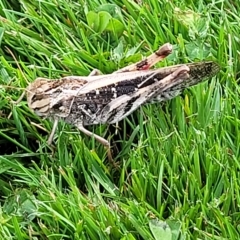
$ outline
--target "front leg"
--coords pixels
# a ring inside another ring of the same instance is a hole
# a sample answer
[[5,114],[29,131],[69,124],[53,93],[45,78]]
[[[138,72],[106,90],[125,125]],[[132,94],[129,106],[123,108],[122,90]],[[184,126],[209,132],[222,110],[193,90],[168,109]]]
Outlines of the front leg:
[[[52,129],[47,141],[47,144],[50,145],[52,144],[55,132],[56,132],[59,120],[57,117],[53,119],[55,120],[54,121]],[[94,69],[89,75],[89,76],[93,76],[102,75],[101,71],[97,69]],[[66,114],[65,116],[62,117],[66,117],[70,114],[72,106],[72,105],[74,102],[75,98],[73,98],[71,102],[71,104],[69,108],[67,109]],[[103,145],[107,144],[105,142],[105,144],[102,142]],[[88,135],[87,133],[84,134]],[[104,140],[106,141],[105,138]],[[56,104],[55,102],[54,104]]]
[[48,145],[51,145],[53,141],[54,135],[56,131],[58,124],[59,121],[57,117],[56,119],[55,117],[52,129],[48,139],[47,142]]
[[98,135],[93,133],[85,128],[84,127],[81,122],[79,122],[74,124],[79,130],[88,136],[91,137],[95,138],[98,142],[102,144],[107,150],[107,155],[109,160],[109,162],[110,160],[115,167],[115,162],[113,160],[111,152],[110,145],[109,141],[108,141],[102,137]]
[[95,138],[96,140],[107,148],[110,148],[110,144],[107,140],[102,137],[101,137],[86,129],[82,124],[83,123],[77,123],[75,124],[74,124],[79,130],[88,136]]

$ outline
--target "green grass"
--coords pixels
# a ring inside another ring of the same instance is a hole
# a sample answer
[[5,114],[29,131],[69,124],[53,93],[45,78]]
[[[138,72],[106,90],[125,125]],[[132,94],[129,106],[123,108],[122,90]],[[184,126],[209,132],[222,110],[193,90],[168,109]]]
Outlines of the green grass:
[[[239,95],[240,63],[239,59],[240,32],[239,1],[167,1],[147,0],[139,2],[121,0],[107,1],[101,0],[85,1],[59,0],[55,1],[1,0],[0,5],[0,196],[0,239],[173,239],[240,239],[240,194],[239,190],[240,180],[240,144]],[[25,98],[18,104],[14,103],[22,93],[25,87],[37,77],[57,78],[69,75],[88,75],[92,69],[97,68],[104,73],[109,73],[138,60],[152,52],[167,41],[174,45],[174,52],[164,61],[156,66],[207,60],[217,61],[221,66],[220,74],[209,81],[187,90],[180,96],[163,104],[144,106],[122,122],[116,136],[109,126],[100,126],[88,127],[98,134],[110,138],[115,150],[114,160],[120,168],[115,168],[107,161],[105,148],[92,139],[78,132],[73,126],[60,122],[53,146],[47,146],[46,141],[54,123],[39,118],[29,109]]]

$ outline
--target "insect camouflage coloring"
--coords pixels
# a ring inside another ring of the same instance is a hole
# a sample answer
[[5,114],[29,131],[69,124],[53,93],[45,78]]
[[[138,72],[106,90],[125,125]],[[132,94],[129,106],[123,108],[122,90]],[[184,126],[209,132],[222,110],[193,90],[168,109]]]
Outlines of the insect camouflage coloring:
[[176,65],[150,70],[151,67],[169,55],[172,51],[172,44],[166,43],[155,52],[145,59],[121,69],[111,74],[103,75],[98,75],[93,73],[88,76],[69,76],[58,79],[52,80],[45,78],[38,78],[27,87],[27,101],[30,108],[38,115],[44,118],[52,118],[54,122],[53,128],[48,140],[49,145],[51,143],[56,130],[58,121],[62,119],[66,122],[74,125],[81,131],[87,135],[93,137],[109,149],[108,155],[111,156],[110,147],[110,143],[105,139],[87,130],[84,126],[98,124],[110,124],[118,122],[130,114],[144,104],[159,102],[171,99],[182,93],[183,90],[215,75],[219,70],[219,65],[211,61]]

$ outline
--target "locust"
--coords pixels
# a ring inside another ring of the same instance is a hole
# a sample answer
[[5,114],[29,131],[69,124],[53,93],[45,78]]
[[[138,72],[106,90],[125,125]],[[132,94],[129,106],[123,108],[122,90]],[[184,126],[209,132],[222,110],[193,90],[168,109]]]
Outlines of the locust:
[[129,115],[141,106],[146,104],[157,103],[171,99],[182,93],[184,89],[188,88],[216,75],[220,68],[218,64],[212,61],[183,64],[176,65],[154,69],[149,69],[154,65],[169,55],[172,51],[172,44],[166,43],[155,52],[146,58],[138,62],[118,70],[110,74],[101,75],[97,70],[93,71],[89,76],[69,76],[56,79],[38,78],[27,86],[27,100],[29,108],[42,118],[49,118],[55,121],[52,130],[48,140],[48,145],[52,142],[59,120],[62,120],[77,127],[82,132],[89,136],[94,138],[110,150],[110,142],[85,128],[88,125],[117,123]]

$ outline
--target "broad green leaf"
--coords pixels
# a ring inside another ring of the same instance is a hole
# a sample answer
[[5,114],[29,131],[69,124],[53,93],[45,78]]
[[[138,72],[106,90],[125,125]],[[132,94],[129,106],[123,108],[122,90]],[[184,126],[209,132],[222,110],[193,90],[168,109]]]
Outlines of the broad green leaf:
[[119,36],[120,35],[122,34],[124,30],[124,25],[118,20],[113,18],[111,19],[110,20],[108,26],[107,25],[106,30],[110,31]]
[[112,17],[120,20],[122,18],[121,9],[115,4],[103,4],[97,8],[96,11],[97,12],[99,12],[104,11],[109,13]]
[[156,240],[172,240],[172,235],[171,230],[169,226],[166,222],[161,221],[157,219],[154,219],[150,221],[149,226],[151,231],[153,235]]
[[89,11],[87,14],[87,22],[88,24],[94,31],[98,32],[99,26],[99,15],[96,13],[92,11]]
[[109,22],[111,19],[112,18],[110,14],[106,12],[102,11],[98,13],[99,25],[98,32],[101,33],[106,29],[109,23]]

